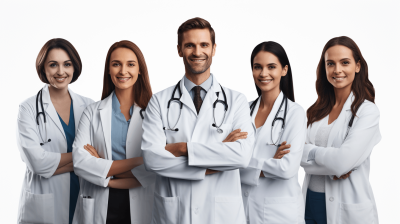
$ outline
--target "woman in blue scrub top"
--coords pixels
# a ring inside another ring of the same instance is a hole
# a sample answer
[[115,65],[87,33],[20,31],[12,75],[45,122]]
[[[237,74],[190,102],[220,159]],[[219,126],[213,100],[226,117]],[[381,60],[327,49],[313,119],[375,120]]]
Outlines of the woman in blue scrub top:
[[[46,84],[41,90],[40,94],[32,96],[19,105],[17,140],[22,159],[27,166],[20,199],[18,223],[59,223],[63,224],[72,223],[79,190],[79,179],[74,172],[72,157],[72,146],[79,120],[85,107],[94,101],[88,98],[76,94],[69,89],[69,84],[75,82],[81,74],[82,64],[78,53],[70,42],[60,38],[49,40],[42,48],[37,57],[36,66],[40,80]],[[46,116],[46,123],[43,122]]]
[[82,116],[73,148],[74,152],[73,159],[76,173],[83,178],[81,191],[74,223],[97,223],[101,224],[110,223],[129,224],[133,223],[150,224],[153,201],[153,195],[155,184],[155,174],[146,171],[143,162],[141,146],[142,126],[142,115],[146,115],[140,111],[146,107],[152,95],[147,68],[142,52],[135,44],[129,41],[120,41],[111,46],[107,55],[104,77],[102,100],[88,107]]

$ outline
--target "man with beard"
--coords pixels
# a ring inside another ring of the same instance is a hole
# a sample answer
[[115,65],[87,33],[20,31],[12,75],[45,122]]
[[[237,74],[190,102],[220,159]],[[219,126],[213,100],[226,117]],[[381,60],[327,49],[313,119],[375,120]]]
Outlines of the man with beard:
[[238,168],[246,167],[250,161],[254,137],[248,102],[243,94],[221,86],[217,81],[215,75],[210,73],[210,67],[216,50],[215,33],[208,21],[200,18],[193,18],[183,23],[178,30],[178,55],[183,58],[185,69],[185,76],[175,85],[153,95],[146,109],[146,114],[143,124],[142,148],[146,169],[158,174],[156,181],[152,223],[157,224],[171,223],[194,224],[211,224],[215,223],[232,224],[242,224],[246,223],[242,200],[240,179]]

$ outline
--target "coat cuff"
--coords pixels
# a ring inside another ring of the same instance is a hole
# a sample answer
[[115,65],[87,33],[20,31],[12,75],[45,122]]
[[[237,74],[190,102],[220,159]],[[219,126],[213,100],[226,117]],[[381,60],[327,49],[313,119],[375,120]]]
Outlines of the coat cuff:
[[193,146],[194,147],[192,143],[191,142],[187,142],[188,159],[188,165],[191,166],[195,166],[194,160],[195,161]]
[[111,178],[112,177],[107,177],[107,175],[110,170],[111,166],[113,162],[113,160],[104,160],[107,162],[103,173],[102,178],[104,178],[104,180],[102,184],[99,186],[107,187],[109,182]]
[[252,186],[256,186],[259,184],[259,180],[261,171],[260,169],[248,168],[250,167],[244,169],[240,169],[240,179],[242,184],[250,185]]
[[50,171],[42,175],[39,175],[45,178],[49,178],[53,176],[53,175],[56,171],[60,162],[61,158],[61,153],[48,152],[52,154],[50,155],[54,155],[54,158],[51,158],[51,161],[54,161],[54,163],[53,167],[49,170]]
[[136,167],[131,170],[132,173],[138,181],[139,181],[143,188],[145,188],[149,186],[154,183],[155,183],[156,178],[156,174],[152,172],[148,171],[146,171],[144,164],[141,165]]

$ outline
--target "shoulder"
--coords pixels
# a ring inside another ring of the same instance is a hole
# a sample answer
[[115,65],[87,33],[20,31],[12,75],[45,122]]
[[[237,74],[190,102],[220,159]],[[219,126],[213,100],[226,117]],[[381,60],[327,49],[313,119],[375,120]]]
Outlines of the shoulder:
[[372,102],[368,100],[364,100],[364,101],[361,105],[358,111],[357,110],[357,115],[361,117],[362,116],[368,115],[372,115],[379,116],[380,114],[380,112],[378,108],[375,103]]
[[294,121],[305,121],[306,119],[306,115],[305,111],[302,106],[299,105],[299,104],[292,101],[288,99],[288,111],[287,113],[288,119],[294,119]]
[[20,109],[21,108],[24,108],[26,110],[36,111],[36,99],[37,95],[33,95],[35,96],[32,96],[26,99],[19,104]]
[[231,101],[235,102],[240,101],[238,102],[242,102],[242,101],[246,103],[248,102],[247,99],[244,94],[229,88],[222,86],[222,87],[226,94],[228,99],[230,98]]

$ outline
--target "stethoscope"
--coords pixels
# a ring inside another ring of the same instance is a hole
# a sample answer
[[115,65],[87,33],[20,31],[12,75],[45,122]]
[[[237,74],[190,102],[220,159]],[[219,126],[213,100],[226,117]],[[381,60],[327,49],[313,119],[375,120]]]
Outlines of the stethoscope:
[[[45,138],[42,137],[41,130],[42,129],[38,128],[39,130],[39,134],[42,141],[40,144],[42,146],[46,143],[52,142],[51,141],[51,139],[49,139],[46,141],[44,140],[48,138],[47,128],[47,124],[46,115],[44,111],[42,96],[42,90],[44,89],[41,89],[38,93],[36,99],[36,112],[37,110],[36,119],[37,124],[39,127],[39,116],[42,115],[43,115],[44,124],[45,130]],[[42,112],[39,112],[39,95],[40,97],[40,104]]]
[[[284,93],[283,95],[283,98],[279,108],[278,111],[277,111],[271,126],[271,136],[272,144],[270,145],[274,145],[279,147],[282,144],[278,144],[281,138],[285,128],[285,124],[287,112],[287,102],[288,100]],[[282,121],[281,130],[281,131],[276,142],[274,141],[273,136],[273,129],[276,121],[277,121],[280,120]],[[250,105],[251,112],[250,113],[250,117],[253,114],[256,104],[260,97],[259,97]],[[278,115],[284,103],[285,103],[284,117],[278,117]]]
[[[179,131],[179,129],[175,127],[178,123],[180,118],[183,105],[183,103],[179,100],[182,96],[182,94],[180,86],[180,82],[178,82],[175,87],[173,91],[172,95],[167,105],[167,120],[168,128],[164,127],[163,126],[163,130],[175,131]],[[217,132],[221,134],[224,131],[219,127],[221,127],[225,119],[226,113],[228,109],[228,107],[226,95],[224,90],[220,84],[224,98],[224,101],[220,100],[219,99],[219,92],[215,94],[217,94],[217,98],[215,102],[213,104],[213,116],[214,122],[212,126],[217,128]],[[171,102],[176,102],[178,103],[180,107],[179,114],[178,118],[174,126],[171,128],[169,120],[169,110]],[[220,124],[218,126],[215,117],[215,110],[216,106],[219,102],[220,103],[224,105],[224,116]],[[179,98],[175,98],[175,93],[178,88]]]

